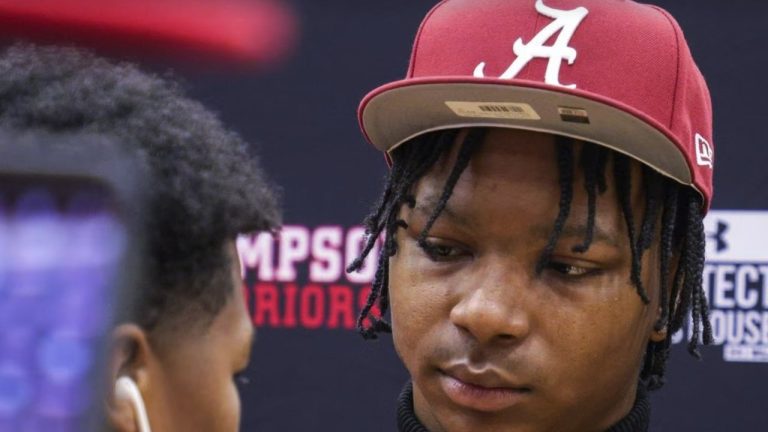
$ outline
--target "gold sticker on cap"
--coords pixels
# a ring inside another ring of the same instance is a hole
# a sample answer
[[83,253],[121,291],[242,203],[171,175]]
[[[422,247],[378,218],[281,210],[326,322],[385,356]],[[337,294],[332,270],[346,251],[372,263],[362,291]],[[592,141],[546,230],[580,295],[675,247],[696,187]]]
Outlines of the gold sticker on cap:
[[445,104],[457,115],[461,117],[524,120],[540,120],[541,118],[538,114],[529,104],[521,103],[499,102],[478,102],[456,101],[446,101]]

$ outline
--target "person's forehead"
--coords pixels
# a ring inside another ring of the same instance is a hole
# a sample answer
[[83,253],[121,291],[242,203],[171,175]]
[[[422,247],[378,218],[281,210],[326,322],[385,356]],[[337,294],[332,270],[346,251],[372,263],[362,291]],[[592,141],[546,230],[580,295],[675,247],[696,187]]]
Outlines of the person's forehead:
[[[439,218],[457,225],[476,225],[482,219],[488,221],[497,218],[517,223],[524,222],[530,227],[532,234],[549,235],[562,197],[560,179],[561,173],[555,149],[558,138],[550,134],[518,130],[492,128],[487,131],[484,139],[451,194]],[[568,204],[570,215],[563,228],[563,236],[579,236],[585,231],[588,201],[584,185],[584,173],[580,163],[580,154],[585,144],[579,141],[563,140],[564,145],[571,146],[573,177],[569,183],[573,196]],[[415,190],[417,199],[416,212],[428,217],[438,205],[444,193],[447,178],[455,162],[457,149],[464,140],[461,133],[448,156],[417,182]],[[623,224],[610,160],[602,172],[609,190],[597,197],[596,216],[596,237],[614,246],[621,242],[615,240]],[[634,209],[639,214],[642,209],[642,191],[639,164],[632,164],[630,172]]]
[[[556,144],[563,144],[571,152],[572,183],[584,182],[585,168],[582,162],[583,151],[587,146],[591,147],[593,152],[600,151],[605,155],[605,163],[598,169],[609,190],[613,187],[615,182],[613,166],[613,159],[618,156],[614,151],[598,145],[548,133],[517,129],[501,128],[487,128],[481,143],[472,154],[471,160],[461,178],[472,177],[473,182],[478,175],[486,181],[518,183],[538,181],[556,184],[562,171],[556,152]],[[458,133],[451,148],[444,157],[423,176],[417,180],[416,184],[426,183],[430,189],[442,189],[448,176],[456,161],[457,154],[467,135],[467,128]],[[628,171],[633,196],[643,191],[641,180],[642,163],[629,158]],[[553,199],[560,200],[559,191]],[[574,194],[579,195],[580,189],[574,189]]]
[[[489,128],[473,151],[468,166],[461,174],[460,183],[483,187],[492,187],[502,193],[505,188],[517,188],[534,182],[538,188],[547,185],[557,186],[557,167],[554,144],[556,140],[555,135],[520,130]],[[468,144],[466,131],[461,131],[456,137],[452,146],[445,154],[417,183],[422,200],[426,199],[428,204],[438,201],[450,173],[454,168],[461,145]],[[458,187],[452,195],[451,200],[462,199],[462,188]],[[558,200],[557,194],[548,193],[553,200]],[[573,143],[574,148],[579,144]]]

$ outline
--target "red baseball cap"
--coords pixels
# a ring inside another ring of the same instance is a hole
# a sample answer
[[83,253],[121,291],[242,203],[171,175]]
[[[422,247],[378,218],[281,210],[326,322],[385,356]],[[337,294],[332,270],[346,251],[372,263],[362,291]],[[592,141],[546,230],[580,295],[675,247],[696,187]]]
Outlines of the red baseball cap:
[[709,208],[712,196],[713,144],[711,98],[705,82],[692,57],[680,27],[671,15],[659,7],[621,0],[443,0],[428,13],[417,33],[406,78],[375,89],[362,100],[358,114],[365,137],[377,148],[388,153],[410,139],[430,131],[477,126],[523,129],[567,136],[601,145],[632,157],[680,183],[691,186],[703,196],[705,208]]

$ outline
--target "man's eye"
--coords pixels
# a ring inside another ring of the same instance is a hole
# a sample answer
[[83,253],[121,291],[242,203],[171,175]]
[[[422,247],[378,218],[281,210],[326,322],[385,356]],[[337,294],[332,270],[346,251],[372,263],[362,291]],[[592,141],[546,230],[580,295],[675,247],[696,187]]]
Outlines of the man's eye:
[[584,276],[596,273],[599,270],[590,268],[588,268],[554,261],[549,263],[549,268],[567,277],[577,277]]
[[444,261],[456,258],[462,254],[462,252],[459,248],[445,244],[428,240],[419,241],[419,245],[429,257],[431,259],[437,261]]

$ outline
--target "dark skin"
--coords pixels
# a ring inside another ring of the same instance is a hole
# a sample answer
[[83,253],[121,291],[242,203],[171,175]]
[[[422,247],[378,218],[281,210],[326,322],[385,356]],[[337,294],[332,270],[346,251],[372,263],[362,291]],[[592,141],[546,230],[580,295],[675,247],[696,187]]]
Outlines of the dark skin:
[[[415,412],[431,432],[490,431],[604,431],[627,414],[634,403],[641,364],[648,341],[663,341],[667,332],[653,330],[659,314],[656,243],[644,256],[642,276],[652,302],[645,306],[630,281],[631,255],[624,223],[610,176],[607,192],[598,198],[595,241],[585,254],[573,252],[571,248],[583,242],[587,203],[581,173],[576,176],[571,214],[549,265],[538,275],[535,267],[550,235],[558,210],[559,190],[553,136],[531,132],[491,128],[457,185],[447,205],[428,235],[426,250],[416,240],[442,191],[456,155],[456,147],[415,185],[416,208],[403,207],[399,215],[409,226],[397,232],[398,253],[390,259],[390,293],[394,344],[413,380]],[[631,196],[635,214],[642,215],[643,193],[636,185]],[[640,169],[633,167],[633,185],[639,184]]]
[[[115,382],[119,376],[128,375],[137,383],[145,402],[152,431],[189,431],[238,432],[241,411],[239,395],[236,386],[237,374],[245,370],[249,361],[254,332],[241,291],[242,282],[239,261],[234,242],[226,243],[231,268],[222,270],[229,273],[232,292],[226,304],[210,322],[203,321],[204,315],[199,315],[198,321],[206,322],[202,325],[194,325],[195,317],[186,317],[187,326],[164,323],[150,333],[134,324],[122,324],[113,331],[113,346],[110,362],[111,382]],[[108,419],[113,429],[120,432],[137,432],[135,413],[129,404],[111,398],[108,402]],[[188,314],[202,314],[205,312],[192,310]]]

